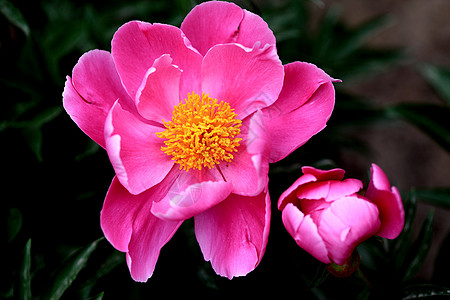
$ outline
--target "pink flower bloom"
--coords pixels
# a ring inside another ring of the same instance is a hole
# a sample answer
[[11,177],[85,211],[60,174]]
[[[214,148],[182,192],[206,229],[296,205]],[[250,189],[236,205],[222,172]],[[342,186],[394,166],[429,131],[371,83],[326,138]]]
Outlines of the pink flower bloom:
[[258,16],[231,3],[215,1],[198,5],[187,15],[180,28],[163,24],[153,24],[135,21],[127,23],[118,29],[113,38],[111,52],[96,50],[85,53],[74,67],[72,77],[67,77],[63,98],[64,107],[76,124],[89,136],[106,150],[116,174],[108,191],[101,214],[101,226],[106,237],[115,248],[126,253],[131,276],[138,281],[145,281],[152,275],[160,250],[171,238],[183,221],[195,217],[195,234],[205,259],[210,261],[216,273],[229,278],[244,275],[253,270],[261,261],[267,243],[270,219],[270,201],[267,189],[268,179],[268,163],[277,161],[285,157],[325,127],[334,106],[334,91],[331,78],[316,66],[306,63],[296,62],[283,66],[277,55],[274,36],[266,23]]
[[391,186],[384,172],[376,165],[372,163],[371,172],[371,180],[365,196],[358,194],[362,188],[362,181],[355,179],[343,179],[345,171],[341,169],[336,169],[325,171],[309,167],[301,168],[304,174],[289,188],[279,198],[278,206],[282,213],[282,221],[287,230],[295,240],[298,245],[322,262],[343,265],[351,255],[356,246],[368,238],[374,235],[390,239],[396,238],[402,230],[404,225],[404,213],[402,201],[398,190]]

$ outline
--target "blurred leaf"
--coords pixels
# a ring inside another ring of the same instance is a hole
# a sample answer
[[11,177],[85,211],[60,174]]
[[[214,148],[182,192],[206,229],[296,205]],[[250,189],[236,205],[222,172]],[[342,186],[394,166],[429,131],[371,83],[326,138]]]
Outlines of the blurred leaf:
[[426,78],[428,82],[436,91],[449,106],[450,104],[450,70],[446,69],[436,66],[428,64],[422,64],[419,68],[420,73]]
[[416,213],[417,203],[417,199],[415,194],[411,192],[407,197],[405,202],[406,202],[404,206],[405,214],[405,223],[402,234],[408,234],[411,232],[413,223]]
[[87,299],[91,300],[99,300],[103,299],[104,292],[99,293],[97,296],[90,298]]
[[7,217],[7,227],[8,243],[9,243],[14,240],[15,236],[16,237],[20,230],[22,226],[22,221],[23,221],[21,212],[17,209],[15,208],[11,208]]
[[[108,256],[91,278],[87,279],[81,286],[83,287],[77,291],[81,299],[87,299],[91,293],[94,286],[100,278],[108,274],[119,265],[124,263],[125,259],[124,258],[124,254],[118,251],[114,251],[110,256]],[[93,299],[98,299],[97,297]],[[100,295],[103,296],[103,293]]]
[[430,211],[430,212],[427,218],[423,223],[421,229],[417,238],[409,249],[409,251],[405,260],[402,267],[403,272],[403,281],[407,281],[413,278],[415,274],[419,271],[423,264],[425,260],[432,242],[434,211]]
[[31,277],[30,273],[31,265],[31,239],[29,239],[25,247],[24,252],[22,264],[19,275],[19,280],[18,293],[19,299],[28,300],[26,299],[31,299]]
[[393,243],[392,251],[391,252],[394,257],[395,267],[396,270],[400,270],[404,264],[405,260],[410,249],[411,243],[411,234],[413,222],[415,218],[417,205],[417,199],[413,193],[409,193],[407,197],[402,199],[406,199],[404,204],[405,218],[405,222],[404,227],[400,235],[396,239],[392,240],[387,240],[388,243]]
[[346,35],[345,39],[341,40],[339,48],[336,49],[335,55],[335,59],[343,59],[348,56],[352,55],[356,50],[363,47],[373,36],[387,25],[389,20],[386,16],[382,16],[369,21],[354,28]]
[[316,273],[314,277],[309,285],[309,289],[312,289],[317,287],[326,280],[331,273],[327,270],[327,265],[323,263],[320,263],[317,269]]
[[412,192],[417,198],[431,204],[443,207],[443,208],[450,209],[450,188],[421,188],[419,189],[414,189]]
[[62,111],[62,107],[53,107],[46,110],[39,114],[31,120],[23,122],[21,126],[26,126],[23,131],[25,137],[28,144],[36,156],[39,162],[43,160],[42,153],[42,126],[47,123],[51,121],[59,115]]
[[400,50],[388,50],[384,49],[380,50],[370,50],[361,48],[354,54],[353,54],[344,60],[336,60],[335,67],[339,72],[338,76],[345,82],[348,79],[357,78],[355,77],[367,78],[390,67],[399,62],[404,55]]
[[429,104],[401,104],[396,106],[388,108],[386,111],[388,115],[395,117],[399,117],[409,122],[417,127],[427,134],[432,138],[447,151],[450,152],[450,127],[449,125],[450,107],[447,107]]
[[[16,120],[10,121],[6,120],[0,123],[0,131],[10,128],[15,128],[22,129],[22,132],[29,146],[36,156],[39,161],[42,161],[42,126],[56,118],[62,111],[62,107],[58,106],[55,106],[38,113],[30,119],[22,120]],[[32,108],[35,106],[30,106],[27,108]],[[21,117],[19,115],[17,118]]]
[[85,266],[89,258],[92,253],[96,248],[98,244],[104,238],[100,238],[79,251],[73,255],[66,261],[62,267],[56,274],[54,280],[51,285],[47,292],[43,298],[45,300],[54,300],[59,299],[76,278],[79,273]]
[[313,45],[313,53],[317,53],[316,55],[322,58],[326,58],[329,54],[334,53],[333,44],[336,38],[335,28],[337,28],[338,21],[341,15],[341,11],[340,7],[336,5],[332,5],[328,10],[321,21],[321,25],[315,38]]
[[7,18],[9,22],[16,26],[21,30],[22,30],[27,37],[30,33],[30,29],[28,24],[22,14],[10,1],[4,0],[0,0],[0,10],[3,15]]
[[412,299],[417,299],[430,297],[435,296],[450,296],[450,288],[428,284],[421,284],[419,285],[415,285],[405,288],[403,295],[403,300]]
[[359,293],[356,299],[357,300],[366,300],[371,298],[369,298],[370,296],[370,289],[366,288],[368,289],[363,290],[360,294]]

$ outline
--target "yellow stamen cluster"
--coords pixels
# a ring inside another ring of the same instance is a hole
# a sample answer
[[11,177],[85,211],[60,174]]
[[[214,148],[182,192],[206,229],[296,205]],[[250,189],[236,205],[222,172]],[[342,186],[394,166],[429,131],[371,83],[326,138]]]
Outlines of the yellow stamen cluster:
[[242,139],[237,137],[240,133],[241,120],[237,119],[237,115],[227,102],[221,101],[218,103],[217,99],[213,99],[207,94],[203,93],[201,96],[193,92],[188,94],[187,99],[174,107],[172,121],[167,122],[163,121],[165,127],[164,131],[156,133],[159,138],[166,139],[161,150],[168,155],[185,170],[196,169],[201,170],[204,166],[210,169],[222,161],[230,162],[233,158],[233,152],[236,152],[240,142]]

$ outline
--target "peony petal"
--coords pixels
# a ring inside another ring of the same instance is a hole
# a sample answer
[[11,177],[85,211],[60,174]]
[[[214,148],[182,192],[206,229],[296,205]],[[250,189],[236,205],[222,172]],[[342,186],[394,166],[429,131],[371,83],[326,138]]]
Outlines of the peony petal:
[[322,71],[313,65],[297,62],[285,66],[285,79],[283,88],[277,101],[272,105],[264,110],[268,125],[271,129],[272,139],[275,141],[272,146],[271,158],[270,162],[275,162],[282,159],[309,140],[314,135],[324,128],[333,111],[335,95],[332,79]]
[[160,201],[153,203],[151,211],[156,217],[166,220],[184,220],[192,217],[216,205],[227,198],[231,192],[232,188],[232,184],[221,179],[217,180],[212,176],[212,172],[206,169],[201,170],[191,170],[188,172],[174,168],[177,175],[166,196]]
[[138,211],[148,198],[143,194],[135,196],[129,193],[120,183],[117,179],[117,177],[114,177],[105,199],[101,213],[101,227],[106,238],[117,250],[124,252],[128,252],[128,245],[131,238],[133,222]]
[[390,239],[396,238],[400,234],[403,229],[405,221],[405,214],[401,197],[397,188],[391,186],[385,174],[380,167],[375,164],[372,164],[371,171],[371,179],[365,196],[377,205],[380,212],[381,225],[379,230],[375,235]]
[[271,105],[277,98],[282,87],[284,72],[282,65],[273,46],[269,46],[262,49],[249,49],[236,44],[227,44],[225,45],[217,45],[210,49],[204,58],[202,66],[202,91],[219,100],[228,102],[241,120],[248,116],[259,109]]
[[263,121],[262,113],[259,111],[243,120],[241,134],[243,139],[240,146],[234,156],[232,162],[228,163],[221,163],[218,167],[227,181],[233,184],[233,188],[232,193],[244,196],[254,196],[260,194],[263,189],[266,188],[268,181],[268,172],[269,166],[268,161],[270,145]]
[[254,197],[245,197],[232,194],[224,201],[199,215],[195,216],[195,230],[196,236],[205,259],[211,262],[213,268],[217,274],[228,277],[230,279],[236,276],[243,276],[256,268],[264,254],[268,238],[270,222],[270,199],[268,193],[263,192],[259,195]]
[[160,150],[164,144],[163,139],[157,138],[156,133],[163,131],[163,128],[146,123],[137,116],[123,109],[122,105],[118,102],[116,102],[110,112],[105,125],[105,133],[106,149],[119,181],[131,194],[138,194],[161,182],[166,176],[174,164],[170,157]]
[[356,246],[377,232],[380,226],[380,222],[378,218],[379,213],[377,207],[369,201],[359,196],[348,196],[340,199],[332,203],[330,207],[322,212],[319,226],[319,233],[325,242],[330,257],[336,264],[341,265],[349,258]]
[[186,97],[188,92],[196,91],[200,91],[200,85],[199,76],[202,57],[196,50],[191,47],[189,42],[179,28],[173,26],[162,24],[152,24],[144,22],[132,21],[121,26],[114,35],[112,42],[112,55],[122,81],[127,91],[134,99],[138,90],[142,83],[148,70],[153,64],[155,60],[165,54],[169,54],[173,61],[172,63],[180,68],[183,72],[180,81],[180,93],[181,97]]
[[345,170],[337,168],[335,169],[327,170],[323,170],[317,169],[313,167],[308,166],[304,166],[303,168],[302,166],[302,172],[305,174],[310,174],[317,178],[317,181],[336,180],[343,180],[343,179],[345,175]]
[[238,34],[239,25],[243,17],[243,10],[235,4],[226,2],[205,2],[194,7],[188,14],[181,25],[181,29],[190,41],[193,47],[194,47],[204,56],[210,48],[217,44],[231,43],[235,41]]
[[276,41],[275,37],[273,33],[270,29],[267,23],[259,16],[255,14],[244,9],[244,16],[242,21],[239,26],[239,31],[236,42],[250,48],[254,47],[255,43],[259,43],[261,47],[263,47],[268,44],[271,45],[275,45]]
[[137,281],[146,281],[152,274],[161,249],[170,239],[182,222],[168,222],[158,219],[149,212],[151,205],[153,201],[162,198],[167,192],[167,184],[162,184],[158,185],[138,195],[132,195],[122,186],[115,176],[112,182],[104,202],[101,214],[101,226],[107,240],[117,249],[123,252],[127,252],[127,262],[133,279]]
[[138,213],[133,225],[133,231],[129,245],[129,249],[128,256],[130,272],[133,279],[139,282],[144,282],[152,276],[161,248],[170,240],[182,223],[182,221],[166,221],[158,218],[149,213],[149,206],[145,206],[146,209],[141,209]]
[[360,180],[354,179],[349,178],[342,181],[332,180],[311,183],[300,187],[297,191],[297,197],[300,199],[325,199],[328,201],[332,201],[337,199],[341,197],[348,196],[352,194],[357,193],[364,186]]
[[323,199],[318,199],[313,200],[305,199],[299,199],[298,206],[303,213],[306,214],[311,214],[311,218],[315,221],[316,221],[316,217],[319,217],[320,220],[320,211],[327,208],[331,205],[331,202],[327,201]]
[[287,230],[299,246],[323,263],[331,263],[331,262],[328,256],[328,252],[322,237],[319,235],[317,226],[309,215],[304,215],[293,203],[288,203],[282,212],[282,222]]
[[278,201],[278,209],[282,211],[287,204],[290,203],[296,202],[298,200],[297,195],[297,189],[302,186],[309,183],[314,182],[318,179],[314,176],[310,174],[304,174],[295,181],[287,190],[282,193]]
[[171,64],[172,60],[168,54],[166,54],[155,60],[154,64],[146,73],[141,86],[138,90],[136,96],[136,104],[138,112],[145,118],[162,124],[163,119],[167,121],[171,120],[174,106],[175,106],[180,102],[179,91],[180,79],[182,71],[178,67]]
[[107,115],[114,102],[119,99],[123,105],[131,104],[131,99],[123,88],[110,53],[105,51],[93,50],[82,55],[73,70],[72,79],[68,76],[63,94],[63,106],[67,112],[78,126],[90,137],[101,146],[105,148],[104,133],[104,126]]
[[217,1],[205,2],[194,7],[184,20],[181,26],[181,29],[189,39],[194,47],[204,56],[209,49],[218,44],[233,43],[238,43],[250,48],[258,41],[262,47],[266,44],[275,44],[275,37],[265,21],[257,15],[242,9],[233,3]]

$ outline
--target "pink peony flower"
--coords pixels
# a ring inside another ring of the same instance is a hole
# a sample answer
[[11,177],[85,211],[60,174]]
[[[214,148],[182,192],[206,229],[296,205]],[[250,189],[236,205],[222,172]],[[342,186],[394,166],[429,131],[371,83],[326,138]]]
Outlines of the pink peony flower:
[[402,231],[404,224],[404,213],[402,201],[398,190],[391,186],[384,172],[376,165],[372,163],[371,172],[371,179],[366,193],[363,197],[359,193],[363,186],[361,181],[356,179],[343,179],[345,171],[341,169],[336,169],[325,171],[309,167],[301,168],[304,174],[289,188],[279,198],[278,206],[282,213],[282,220],[285,227],[297,243],[301,247],[322,262],[329,264],[334,262],[339,265],[344,264],[350,257],[355,248],[366,239],[374,235],[390,239],[396,238]]
[[285,157],[326,126],[334,105],[334,91],[331,78],[316,66],[306,63],[296,62],[283,66],[277,55],[274,34],[260,17],[231,3],[215,1],[198,5],[187,15],[180,28],[169,25],[132,21],[120,27],[113,37],[111,53],[99,50],[88,51],[80,59],[67,79],[63,95],[63,105],[70,116],[83,131],[106,150],[116,174],[107,193],[101,214],[101,227],[108,241],[119,250],[125,252],[131,275],[136,281],[145,281],[152,275],[160,250],[171,238],[183,221],[195,217],[195,234],[203,254],[218,274],[230,278],[247,274],[259,264],[264,253],[268,238],[270,218],[270,201],[268,191],[268,163],[277,161]]

